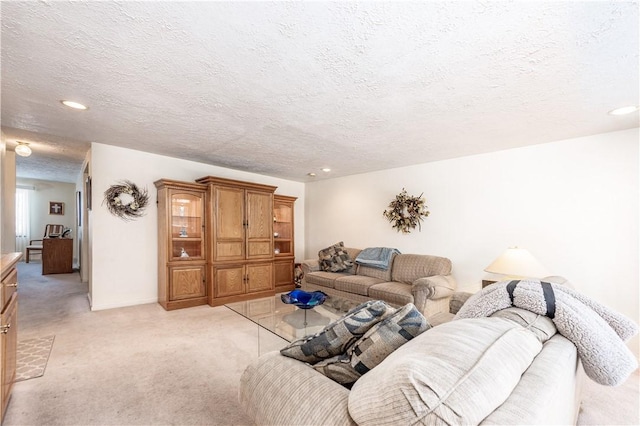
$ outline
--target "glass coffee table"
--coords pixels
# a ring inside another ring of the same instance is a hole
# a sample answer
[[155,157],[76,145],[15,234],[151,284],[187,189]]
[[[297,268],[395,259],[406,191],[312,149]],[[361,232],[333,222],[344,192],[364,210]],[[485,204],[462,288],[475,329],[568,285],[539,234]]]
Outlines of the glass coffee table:
[[272,297],[263,298],[226,304],[226,307],[257,324],[258,340],[258,355],[271,351],[280,349],[295,340],[321,331],[325,326],[339,318],[347,312],[347,307],[342,306],[343,310],[336,308],[336,304],[332,304],[330,298],[322,305],[317,306],[312,309],[300,309],[293,305],[282,303],[280,293]]

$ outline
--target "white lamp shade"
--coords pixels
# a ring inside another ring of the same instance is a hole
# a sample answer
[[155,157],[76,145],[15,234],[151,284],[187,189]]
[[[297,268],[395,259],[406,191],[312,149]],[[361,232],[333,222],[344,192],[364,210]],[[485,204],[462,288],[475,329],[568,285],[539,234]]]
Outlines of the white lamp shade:
[[19,143],[15,148],[14,150],[17,155],[21,156],[26,157],[30,156],[32,152],[29,146],[25,144],[21,143]]
[[524,278],[541,278],[549,275],[547,270],[538,260],[534,258],[528,250],[516,247],[513,247],[506,250],[488,266],[483,270],[487,272],[505,275],[513,277]]

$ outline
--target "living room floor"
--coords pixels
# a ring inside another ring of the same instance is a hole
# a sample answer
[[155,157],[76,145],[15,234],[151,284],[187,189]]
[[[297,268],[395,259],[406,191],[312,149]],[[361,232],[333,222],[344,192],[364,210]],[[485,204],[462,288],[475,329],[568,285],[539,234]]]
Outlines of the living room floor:
[[[167,312],[156,303],[94,312],[90,312],[87,297],[87,285],[80,282],[79,273],[41,276],[41,263],[19,263],[19,279],[18,340],[56,335],[44,376],[16,383],[3,425],[19,425],[180,424],[239,425],[250,424],[237,400],[240,375],[248,363],[258,355],[257,326],[225,307],[204,306]],[[585,384],[585,395],[579,424],[640,424],[637,371],[625,384],[616,388],[599,386],[588,379]]]
[[225,307],[213,308],[206,306],[168,312],[156,303],[94,312],[90,312],[87,297],[87,285],[80,283],[79,273],[41,276],[41,263],[19,263],[19,340],[56,335],[44,376],[16,383],[3,425],[186,424],[250,424],[238,403],[239,379],[247,364],[257,356],[257,326]]

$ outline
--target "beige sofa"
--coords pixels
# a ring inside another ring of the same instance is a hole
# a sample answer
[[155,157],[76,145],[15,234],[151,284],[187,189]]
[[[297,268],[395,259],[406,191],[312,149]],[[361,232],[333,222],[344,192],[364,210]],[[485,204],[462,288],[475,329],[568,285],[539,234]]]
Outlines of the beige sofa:
[[[413,254],[398,254],[393,257],[390,268],[386,270],[356,264],[345,272],[321,272],[318,259],[304,260],[301,265],[304,274],[302,289],[308,291],[322,291],[331,296],[335,296],[359,302],[370,300],[382,300],[396,307],[412,302],[427,319],[435,315],[448,312],[450,298],[456,287],[456,283],[451,274],[451,261],[443,257]],[[353,248],[345,248],[351,259],[355,260],[361,249]]]
[[408,424],[476,424],[496,425],[517,424],[575,424],[579,407],[581,383],[584,377],[575,346],[557,332],[548,319],[510,307],[493,317],[455,320],[433,327],[402,346],[361,377],[350,390],[333,381],[316,370],[310,365],[274,352],[263,355],[248,366],[241,378],[239,400],[245,411],[257,425],[385,425]]

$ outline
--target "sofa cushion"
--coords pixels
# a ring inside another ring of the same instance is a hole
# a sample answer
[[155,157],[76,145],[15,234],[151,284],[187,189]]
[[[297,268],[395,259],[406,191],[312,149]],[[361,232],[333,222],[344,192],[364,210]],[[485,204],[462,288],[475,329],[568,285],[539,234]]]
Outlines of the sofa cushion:
[[518,383],[521,376],[541,349],[542,345],[533,334],[511,321],[500,318],[476,318],[469,320],[456,320],[434,327],[407,343],[387,357],[382,363],[358,380],[353,387],[349,396],[349,412],[353,420],[360,425],[401,424],[478,424],[505,401]]
[[408,303],[414,303],[414,298],[411,289],[411,285],[398,282],[386,282],[384,283],[376,284],[370,287],[369,288],[369,296],[373,299],[381,299],[398,306],[402,306]]
[[316,363],[313,368],[337,382],[350,388],[356,380],[376,366],[390,354],[408,341],[430,328],[429,324],[413,304],[407,304],[373,326],[343,354]]
[[392,278],[386,281],[396,281],[411,284],[415,280],[422,277],[426,277],[436,275],[449,275],[451,272],[451,262],[448,258],[427,255],[407,254],[400,254],[395,257],[392,270]]
[[383,280],[376,278],[358,275],[348,275],[337,278],[334,282],[334,289],[342,291],[365,296],[369,296],[368,290],[371,286],[383,282]]
[[314,335],[304,337],[291,343],[280,351],[280,354],[312,364],[324,359],[329,358],[342,353],[374,325],[396,310],[381,300],[362,303]]
[[344,244],[342,241],[331,246],[321,250],[318,253],[320,268],[321,270],[329,272],[339,272],[348,270],[353,267],[353,262],[348,253],[344,248]]
[[527,310],[516,307],[511,307],[496,312],[490,316],[493,317],[499,317],[513,321],[533,332],[540,341],[543,344],[557,333],[556,327],[551,318],[537,314]]
[[335,280],[343,276],[350,276],[352,275],[346,272],[339,273],[331,272],[318,271],[306,274],[305,279],[305,283],[312,284],[330,288],[335,288]]
[[[359,264],[357,272],[358,275],[370,277],[379,279],[382,282],[387,281],[391,281],[392,272],[393,266],[385,271],[381,269],[363,265]],[[398,255],[393,255],[395,259]]]

